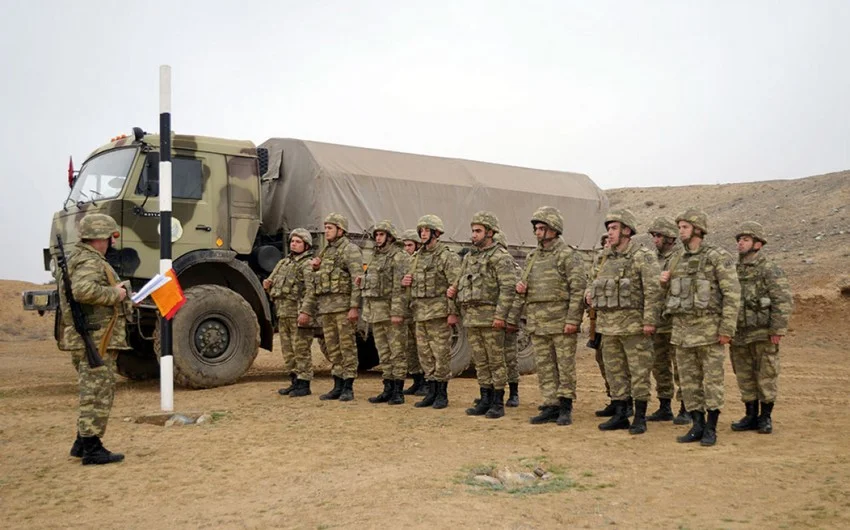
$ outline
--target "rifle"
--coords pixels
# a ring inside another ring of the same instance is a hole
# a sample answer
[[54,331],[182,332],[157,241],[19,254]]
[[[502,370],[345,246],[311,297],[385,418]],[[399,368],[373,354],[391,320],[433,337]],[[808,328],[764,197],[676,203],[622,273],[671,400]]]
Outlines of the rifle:
[[586,343],[586,347],[598,350],[601,346],[601,339],[602,337],[600,333],[596,332],[596,323],[597,317],[595,308],[590,308],[588,311],[589,321],[590,323],[588,332],[591,337]]
[[73,295],[70,277],[67,264],[67,261],[61,236],[57,234],[57,264],[61,272],[63,280],[63,286],[67,303],[73,319],[74,328],[78,334],[82,337],[85,347],[86,359],[90,368],[97,368],[104,365],[89,331],[100,329],[100,325],[90,325],[87,320],[86,316],[80,303],[76,301]]

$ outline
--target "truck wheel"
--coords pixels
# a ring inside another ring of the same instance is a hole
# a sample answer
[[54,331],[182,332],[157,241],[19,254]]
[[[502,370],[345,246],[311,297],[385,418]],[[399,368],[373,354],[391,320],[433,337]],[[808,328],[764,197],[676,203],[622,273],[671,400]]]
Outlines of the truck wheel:
[[[223,286],[215,285],[200,285],[185,289],[186,303],[172,319],[174,368],[174,381],[179,385],[190,388],[210,388],[234,383],[247,371],[258,354],[259,344],[259,324],[252,308],[241,295]],[[155,347],[158,357],[161,353],[159,325],[155,337]]]
[[517,333],[517,364],[519,373],[522,375],[532,374],[536,372],[536,359],[532,345],[530,335],[525,332],[524,326],[521,326]]
[[158,378],[160,373],[158,362],[156,356],[143,356],[137,355],[133,350],[122,350],[118,352],[116,363],[117,372],[121,375],[128,379],[138,381]]
[[450,357],[450,369],[453,377],[461,376],[471,365],[471,350],[469,346],[465,329],[459,322],[457,326],[453,326],[452,339],[452,345]]

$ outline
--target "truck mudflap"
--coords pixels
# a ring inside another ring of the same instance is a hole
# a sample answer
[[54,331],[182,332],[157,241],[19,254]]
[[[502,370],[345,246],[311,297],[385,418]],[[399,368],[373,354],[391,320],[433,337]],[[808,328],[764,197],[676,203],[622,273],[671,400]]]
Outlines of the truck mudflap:
[[41,315],[48,311],[55,311],[59,305],[58,290],[54,289],[52,290],[24,291],[22,295],[23,310],[37,311]]

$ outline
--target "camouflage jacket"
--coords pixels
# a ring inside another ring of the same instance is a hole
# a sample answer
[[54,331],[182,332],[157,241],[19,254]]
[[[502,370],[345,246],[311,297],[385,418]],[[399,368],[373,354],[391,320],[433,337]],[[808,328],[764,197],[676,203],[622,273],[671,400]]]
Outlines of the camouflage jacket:
[[642,333],[644,325],[656,326],[659,319],[662,300],[662,294],[660,282],[660,269],[656,255],[646,248],[630,242],[623,252],[618,252],[612,248],[606,250],[600,263],[595,277],[588,290],[591,296],[593,306],[597,311],[597,332],[606,335],[633,335]]
[[[473,249],[464,256],[458,278],[456,299],[460,307],[464,327],[491,327],[495,318],[508,321],[515,296],[518,277],[514,260],[506,250],[495,244],[485,249]],[[515,317],[511,324],[517,324]]]
[[268,278],[272,283],[269,291],[269,295],[275,303],[278,318],[296,318],[301,311],[307,289],[311,286],[313,272],[310,263],[311,253],[305,252],[299,255],[291,255],[280,260]]
[[741,288],[741,309],[738,316],[737,332],[733,340],[736,345],[769,340],[770,335],[786,335],[789,321],[793,308],[793,299],[789,283],[783,270],[773,262],[758,252],[752,261],[737,263],[737,273]]
[[[120,282],[116,273],[102,255],[88,244],[78,242],[67,262],[74,299],[81,304],[89,325],[99,328],[90,332],[95,345],[99,346],[98,350],[113,349],[130,349],[127,341],[126,324],[132,313],[132,303],[130,299],[130,291],[124,302],[120,301],[118,293],[112,288]],[[59,343],[60,350],[81,350],[85,348],[82,337],[74,330],[73,319],[65,295],[61,276],[61,272],[57,272],[63,330]],[[101,341],[111,327],[111,334],[105,348],[100,348]]]
[[526,277],[527,290],[523,296],[526,316],[526,330],[530,333],[542,335],[563,333],[565,324],[580,325],[584,308],[583,296],[587,283],[586,267],[580,254],[558,238],[549,249],[539,246],[530,252],[526,259],[526,268],[522,275]]
[[686,249],[672,258],[670,279],[667,288],[664,314],[672,315],[673,323],[671,343],[683,347],[694,347],[716,343],[719,335],[734,336],[740,304],[740,288],[732,256],[724,250],[704,243],[696,251]]
[[401,284],[402,278],[408,272],[410,265],[410,256],[396,244],[391,244],[382,249],[376,248],[365,270],[361,285],[361,293],[363,300],[363,320],[368,323],[374,323],[386,321],[393,317],[408,317],[410,312],[409,307],[410,303],[408,291]]
[[460,266],[460,259],[457,253],[453,252],[441,242],[437,242],[433,248],[421,247],[414,255],[411,266],[412,282],[410,291],[412,299],[413,318],[416,322],[420,322],[440,318],[445,318],[450,314],[458,314],[456,305],[454,300],[447,298],[446,291],[450,285],[456,284]]
[[350,309],[360,307],[360,290],[354,283],[356,277],[362,273],[363,262],[360,248],[346,237],[341,237],[326,246],[319,256],[321,260],[319,269],[313,272],[312,289],[307,289],[302,307],[304,312],[312,316],[331,313],[346,312]]
[[[668,271],[675,255],[683,250],[680,245],[676,245],[666,253],[659,250],[656,252],[661,271]],[[666,316],[659,314],[659,323],[656,330],[656,333],[663,334],[668,334],[672,333],[672,317],[669,315]],[[664,292],[662,289],[661,298],[661,303],[664,304]]]

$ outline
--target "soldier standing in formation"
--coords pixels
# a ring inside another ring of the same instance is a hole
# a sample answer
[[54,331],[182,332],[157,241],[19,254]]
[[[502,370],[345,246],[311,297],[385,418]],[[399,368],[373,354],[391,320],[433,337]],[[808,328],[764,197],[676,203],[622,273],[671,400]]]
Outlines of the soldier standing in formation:
[[[771,415],[777,394],[777,382],[780,370],[779,357],[779,343],[787,333],[788,322],[793,309],[793,301],[790,287],[784,272],[779,266],[761,254],[762,247],[767,244],[764,228],[758,222],[744,222],[736,235],[739,258],[737,273],[741,288],[741,308],[738,314],[737,332],[734,336],[730,350],[732,364],[746,410],[745,417],[731,425],[733,431],[757,430],[763,434],[769,434],[773,431]],[[759,414],[759,401],[762,409]]]
[[555,422],[559,425],[570,425],[572,421],[572,405],[576,395],[576,382],[575,359],[577,334],[583,311],[583,296],[587,280],[584,264],[580,255],[566,244],[560,236],[563,232],[563,218],[557,208],[545,206],[536,210],[530,219],[539,245],[529,253],[521,279],[516,286],[516,291],[523,297],[527,320],[526,331],[530,333],[536,359],[539,388],[544,401],[539,415],[529,419],[532,424]]
[[360,287],[363,300],[363,320],[370,324],[379,356],[383,378],[383,392],[367,400],[371,403],[386,403],[396,405],[404,403],[403,386],[407,368],[405,357],[405,350],[407,346],[407,329],[405,318],[409,311],[409,299],[408,294],[401,284],[402,279],[409,269],[410,257],[396,244],[397,236],[396,229],[389,220],[383,220],[376,224],[372,230],[372,236],[375,242],[374,251],[362,277],[355,280]]
[[505,356],[505,332],[510,311],[516,294],[515,287],[518,279],[513,260],[505,249],[494,243],[493,237],[500,229],[497,217],[492,212],[480,211],[475,214],[470,223],[474,248],[463,257],[458,281],[447,289],[447,298],[456,298],[461,310],[462,320],[473,356],[480,390],[480,400],[471,408],[466,410],[466,414],[476,416],[484,415],[491,419],[504,417],[504,397],[507,380]]
[[319,398],[323,400],[351,401],[354,397],[353,384],[357,375],[358,359],[355,338],[355,325],[359,318],[360,290],[355,283],[355,278],[362,273],[362,257],[360,248],[347,238],[348,220],[340,214],[332,213],[325,218],[324,230],[326,245],[321,254],[310,261],[313,272],[313,288],[308,290],[302,311],[298,317],[298,326],[307,326],[314,315],[319,315],[334,379],[334,388]]
[[667,288],[665,312],[673,317],[672,343],[676,348],[676,356],[685,404],[692,418],[693,425],[687,434],[676,439],[681,443],[699,442],[704,446],[713,446],[716,442],[716,426],[724,401],[724,345],[729,344],[736,331],[737,318],[740,305],[740,287],[732,258],[725,250],[704,243],[703,239],[708,232],[707,215],[700,210],[690,208],[676,218],[679,234],[684,247],[682,253],[675,256],[669,270],[661,273],[661,281]]
[[[407,365],[407,369],[413,380],[413,384],[402,392],[405,395],[425,396],[427,391],[425,383],[423,371],[419,361],[416,343],[416,339],[415,324],[410,306],[410,297],[408,297],[408,306],[405,315],[405,324],[407,328],[407,342],[405,350],[405,354]],[[405,253],[412,257],[420,246],[420,240],[416,230],[409,229],[404,231],[402,238]]]
[[[598,428],[602,430],[628,429],[631,434],[646,433],[646,412],[650,391],[650,374],[653,358],[653,339],[659,316],[661,300],[661,289],[658,281],[660,270],[656,256],[646,248],[632,244],[631,237],[637,233],[635,216],[630,210],[614,210],[607,215],[605,225],[608,231],[609,247],[604,254],[595,278],[587,293],[587,302],[597,310],[597,329],[602,335],[602,349],[606,375],[615,407],[615,414]],[[630,425],[625,411],[630,392],[634,402],[634,422]]]
[[422,245],[413,258],[410,272],[402,279],[402,285],[411,288],[413,315],[416,326],[416,339],[420,362],[424,370],[428,388],[424,399],[416,403],[416,407],[431,407],[441,409],[448,406],[447,385],[451,376],[450,363],[452,327],[458,325],[458,314],[455,302],[446,296],[448,287],[456,282],[460,265],[460,257],[439,241],[444,229],[442,220],[435,215],[425,215],[418,220],[417,228]]
[[290,373],[291,386],[278,389],[279,394],[294,397],[302,397],[311,394],[310,383],[313,377],[311,349],[315,324],[312,320],[305,326],[298,325],[298,314],[304,311],[303,304],[306,290],[312,288],[312,268],[309,261],[312,244],[312,235],[304,228],[297,228],[290,233],[289,240],[290,255],[279,261],[268,278],[263,281],[263,286],[269,293],[276,306],[281,347],[284,364],[284,373]]
[[[519,402],[518,386],[520,379],[520,375],[518,365],[518,336],[519,324],[522,308],[522,302],[520,297],[515,297],[515,301],[507,320],[505,332],[505,357],[507,372],[507,378],[509,390],[509,396],[505,403],[506,407],[519,407]],[[507,251],[508,247],[507,241],[503,233],[500,231],[495,233],[493,239],[495,243]],[[511,256],[517,279],[520,277],[522,271],[515,259]]]
[[[102,444],[114,398],[117,350],[129,350],[126,335],[126,321],[131,312],[126,287],[120,284],[117,274],[105,259],[105,254],[120,233],[113,218],[102,213],[87,214],[78,225],[79,241],[67,262],[68,271],[73,297],[84,308],[93,342],[98,345],[98,352],[104,365],[92,369],[86,360],[83,338],[75,331],[72,315],[63,289],[59,289],[63,331],[59,349],[72,352],[72,361],[78,373],[79,395],[79,411],[77,425],[77,437],[70,452],[71,457],[81,457],[83,465],[116,463],[125,459],[123,454],[110,452]],[[61,273],[59,273],[58,285],[62,285]]]
[[[652,374],[656,382],[656,392],[660,404],[658,410],[647,417],[647,421],[668,421],[673,420],[676,425],[687,425],[691,421],[682,398],[680,381],[673,348],[670,343],[672,331],[672,321],[670,316],[662,317],[654,337],[654,358],[652,370]],[[676,244],[678,237],[678,228],[672,219],[663,216],[655,218],[649,232],[652,236],[657,252],[657,257],[662,271],[668,271],[673,257],[680,249]],[[674,398],[674,383],[675,381],[676,399],[680,404],[678,415],[674,418],[670,401]]]

